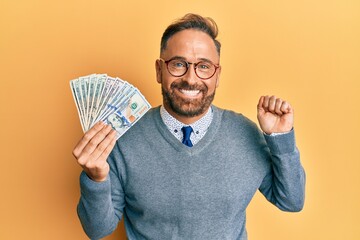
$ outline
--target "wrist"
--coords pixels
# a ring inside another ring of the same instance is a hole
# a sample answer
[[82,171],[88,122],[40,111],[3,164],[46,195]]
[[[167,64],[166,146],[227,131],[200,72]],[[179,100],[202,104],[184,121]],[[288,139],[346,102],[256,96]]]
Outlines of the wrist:
[[85,172],[89,179],[95,182],[103,182],[107,180],[107,175],[105,176],[93,176],[87,172],[85,170]]
[[268,136],[276,136],[290,133],[293,129],[290,129],[292,130],[281,132],[274,132],[270,133],[264,132],[263,133]]

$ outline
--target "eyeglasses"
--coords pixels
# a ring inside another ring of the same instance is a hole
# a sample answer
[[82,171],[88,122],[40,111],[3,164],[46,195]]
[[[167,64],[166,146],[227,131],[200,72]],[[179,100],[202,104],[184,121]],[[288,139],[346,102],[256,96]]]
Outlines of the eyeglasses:
[[209,61],[202,61],[195,63],[191,63],[184,60],[183,59],[173,58],[169,60],[165,61],[165,60],[160,58],[160,60],[165,62],[164,63],[167,65],[167,69],[170,74],[175,77],[179,77],[184,76],[187,72],[189,68],[190,65],[193,64],[195,73],[200,79],[205,80],[211,78],[219,67],[219,65],[216,65]]

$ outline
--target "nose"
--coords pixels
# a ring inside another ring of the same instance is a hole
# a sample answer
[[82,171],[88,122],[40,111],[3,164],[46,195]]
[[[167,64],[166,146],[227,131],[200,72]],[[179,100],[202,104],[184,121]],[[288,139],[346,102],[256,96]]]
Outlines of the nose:
[[188,69],[186,73],[183,77],[183,79],[190,83],[194,83],[199,80],[195,72],[195,67],[193,63],[190,63],[188,67]]

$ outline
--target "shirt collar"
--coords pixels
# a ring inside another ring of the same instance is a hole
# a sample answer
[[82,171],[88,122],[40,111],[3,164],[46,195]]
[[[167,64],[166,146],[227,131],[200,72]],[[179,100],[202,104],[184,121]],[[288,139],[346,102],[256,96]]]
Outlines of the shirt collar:
[[182,137],[181,128],[184,126],[190,126],[192,127],[195,134],[196,135],[204,135],[209,127],[212,121],[213,117],[213,111],[211,107],[209,109],[205,115],[201,118],[195,122],[189,125],[183,123],[178,120],[168,113],[168,112],[162,105],[160,108],[160,114],[163,121],[171,133],[175,134],[179,133]]

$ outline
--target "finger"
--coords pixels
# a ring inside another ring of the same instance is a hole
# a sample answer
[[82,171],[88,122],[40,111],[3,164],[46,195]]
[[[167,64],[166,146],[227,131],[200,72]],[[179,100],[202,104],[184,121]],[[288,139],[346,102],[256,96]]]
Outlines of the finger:
[[105,123],[101,121],[100,121],[97,123],[90,129],[86,132],[75,147],[73,151],[73,154],[77,159],[81,153],[90,140],[101,130],[105,127]]
[[283,111],[282,113],[281,108],[283,101],[283,100],[279,98],[276,99],[275,108],[275,113],[281,116],[282,114],[283,116]]
[[261,96],[259,99],[257,107],[259,110],[263,108],[264,96]]
[[100,160],[105,159],[105,162],[113,148],[116,143],[116,131],[114,131],[115,133],[113,139],[112,137],[109,143],[104,150],[104,152],[103,150],[98,158]]
[[[115,134],[111,131],[111,126],[107,126],[97,134],[94,137],[86,146],[78,158],[78,162],[81,166],[85,166],[86,167],[95,163],[98,158],[100,154],[99,152],[103,152],[106,147],[106,146],[111,140],[109,142],[108,138],[113,138]],[[107,132],[108,128],[110,128],[110,132]]]
[[292,108],[288,102],[284,101],[283,101],[280,109],[283,113],[284,114],[292,112]]
[[116,142],[116,131],[112,130],[105,138],[96,148],[94,151],[84,163],[85,164],[81,165],[90,178],[94,180],[95,181],[102,181],[106,180],[109,170],[109,165],[107,161],[107,159]]
[[272,113],[276,112],[275,111],[276,102],[276,98],[275,96],[271,96],[269,99],[268,107],[268,111],[270,111]]
[[[98,145],[95,149],[91,155],[91,159],[94,161],[106,161],[107,158],[110,153],[111,149],[109,152],[107,151],[108,147],[112,145],[111,150],[115,143],[113,143],[114,139],[116,143],[116,133],[118,133],[114,130],[111,130],[108,135],[104,138],[102,142],[98,144]],[[101,157],[105,151],[106,154],[101,159]]]
[[83,153],[86,153],[91,154],[98,146],[107,136],[112,130],[112,129],[111,125],[106,125],[105,127],[95,134],[91,140],[88,143],[83,150]]
[[269,106],[269,101],[270,97],[269,96],[265,96],[264,99],[262,106],[266,112],[267,110],[268,112]]

